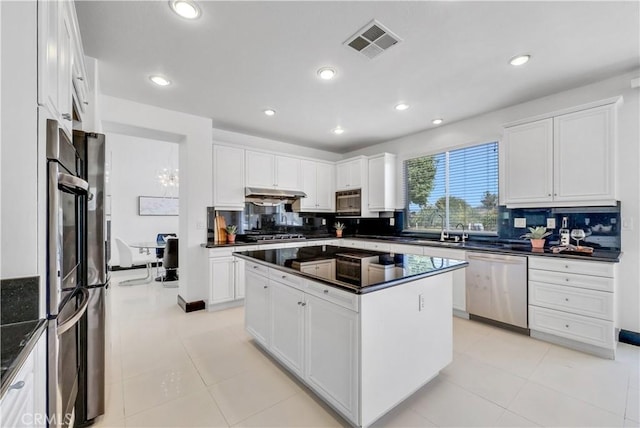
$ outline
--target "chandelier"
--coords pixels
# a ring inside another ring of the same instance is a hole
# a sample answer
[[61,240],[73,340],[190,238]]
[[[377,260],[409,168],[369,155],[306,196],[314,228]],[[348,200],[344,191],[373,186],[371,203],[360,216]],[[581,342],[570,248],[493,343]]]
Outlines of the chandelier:
[[160,184],[164,189],[166,193],[173,194],[173,192],[179,188],[179,170],[171,168],[165,168],[157,173],[157,178]]

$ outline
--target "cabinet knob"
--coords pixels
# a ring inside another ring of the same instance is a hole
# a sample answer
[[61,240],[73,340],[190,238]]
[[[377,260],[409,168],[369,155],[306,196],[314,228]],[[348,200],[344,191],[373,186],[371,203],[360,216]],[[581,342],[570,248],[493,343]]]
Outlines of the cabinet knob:
[[286,279],[288,277],[286,275],[282,275],[281,277],[282,279]]
[[265,289],[266,289],[269,287],[266,285],[262,287]]
[[329,292],[328,288],[327,290],[326,288],[324,291],[324,294],[328,294]]
[[63,115],[62,113],[62,118],[66,120],[71,120],[71,114],[69,113],[64,113]]
[[565,328],[569,328],[569,324],[565,324]]
[[301,306],[305,307],[303,306],[306,306],[306,304],[307,303],[303,302],[302,301]]
[[567,283],[568,282],[571,280],[568,278],[565,279]]
[[551,196],[551,193],[549,193],[548,196]]
[[554,196],[557,196],[557,193],[554,193]]
[[25,382],[23,381],[19,381],[15,383],[8,388],[10,390],[17,390],[21,389],[25,386]]
[[301,305],[303,303],[299,301],[299,302],[296,303],[299,305]]
[[565,265],[565,268],[568,269],[569,267],[569,265]]
[[257,269],[258,267],[259,266],[255,265],[254,264],[253,269]]
[[89,105],[89,102],[87,101],[83,101],[83,104],[88,105]]

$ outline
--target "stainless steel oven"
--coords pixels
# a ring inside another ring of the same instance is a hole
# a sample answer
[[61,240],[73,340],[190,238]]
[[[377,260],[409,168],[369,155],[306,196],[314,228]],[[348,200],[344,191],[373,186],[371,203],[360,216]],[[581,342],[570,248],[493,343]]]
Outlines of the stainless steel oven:
[[78,377],[81,361],[79,354],[80,326],[79,322],[87,309],[89,295],[82,280],[83,251],[81,249],[84,198],[87,198],[88,183],[81,178],[81,159],[73,145],[55,120],[46,120],[47,174],[47,276],[48,352],[48,408],[49,426],[54,427],[72,426],[74,422],[74,406],[78,390]]
[[336,214],[341,215],[357,216],[361,215],[361,189],[355,189],[357,190],[341,191],[336,192]]

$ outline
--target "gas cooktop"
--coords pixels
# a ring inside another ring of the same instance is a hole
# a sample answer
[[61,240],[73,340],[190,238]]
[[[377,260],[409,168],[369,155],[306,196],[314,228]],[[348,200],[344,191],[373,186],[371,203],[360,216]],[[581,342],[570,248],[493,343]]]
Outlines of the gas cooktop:
[[277,241],[277,242],[289,240],[299,240],[306,239],[304,235],[300,234],[288,234],[263,234],[247,235],[246,239],[251,242]]

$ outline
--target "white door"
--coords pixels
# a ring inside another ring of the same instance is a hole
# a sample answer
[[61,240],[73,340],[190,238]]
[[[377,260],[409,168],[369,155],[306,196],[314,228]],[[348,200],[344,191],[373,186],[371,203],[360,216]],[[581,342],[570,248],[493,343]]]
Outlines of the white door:
[[245,179],[245,167],[244,150],[225,146],[213,146],[213,187],[214,191],[213,200],[214,207],[234,207],[240,209],[244,209],[245,189],[244,181]]
[[615,199],[613,188],[613,170],[612,166],[615,148],[613,142],[613,106],[605,106],[564,115],[554,118],[554,200],[561,201],[574,201],[611,200]]
[[358,420],[359,349],[359,326],[357,313],[337,305],[310,295],[306,295],[307,304],[305,308],[305,379],[312,388],[334,406],[346,414],[352,420]]
[[282,156],[275,156],[275,183],[278,189],[293,190],[300,190],[302,187],[301,160],[299,159]]
[[294,288],[275,282],[270,280],[271,290],[271,310],[272,318],[271,333],[272,331],[270,351],[295,373],[303,377],[304,327],[304,313],[305,297],[304,293]]
[[57,117],[58,113],[58,49],[59,3],[52,1],[42,1],[37,4],[38,12],[38,19],[39,47],[43,48],[38,50],[38,103],[41,105],[47,105],[52,113]]
[[302,190],[307,196],[306,198],[302,198],[300,202],[302,210],[314,210],[318,207],[316,188],[317,188],[316,181],[316,162],[311,161],[301,160],[301,166],[302,170],[301,174],[302,178]]
[[69,6],[68,2],[60,2],[59,7],[58,48],[58,106],[61,117],[61,124],[70,136],[71,135],[72,125],[72,68],[71,47],[72,43],[71,28],[71,23],[69,15]]
[[275,159],[273,155],[259,152],[245,151],[246,166],[246,186],[251,187],[268,188],[272,188],[276,187],[275,176]]
[[364,160],[362,159],[358,159],[349,163],[350,167],[350,188],[362,188],[363,184],[362,179],[362,167]]
[[337,164],[336,169],[336,190],[349,190],[351,186],[351,171],[350,162],[343,163]]
[[246,282],[245,273],[245,261],[239,258],[235,258],[234,263],[234,272],[235,294],[235,299],[241,299],[245,297],[245,280]]
[[245,294],[245,328],[249,334],[253,336],[255,340],[262,344],[263,346],[268,347],[270,342],[270,291],[268,278],[247,271],[245,274],[246,283]]
[[368,180],[369,204],[369,210],[385,210],[385,157],[378,157],[369,160]]
[[333,165],[322,163],[316,163],[316,206],[318,210],[334,211],[335,203],[335,168]]
[[505,204],[514,203],[547,202],[552,200],[553,146],[553,123],[551,118],[504,129],[504,139],[500,145],[500,149],[503,153],[503,164],[499,170],[503,171],[501,178],[505,194],[503,200]]
[[218,258],[212,258],[209,260],[210,272],[210,303],[215,304],[234,300],[235,291],[234,290],[235,286],[234,281],[234,271],[235,265],[233,257],[222,257]]

